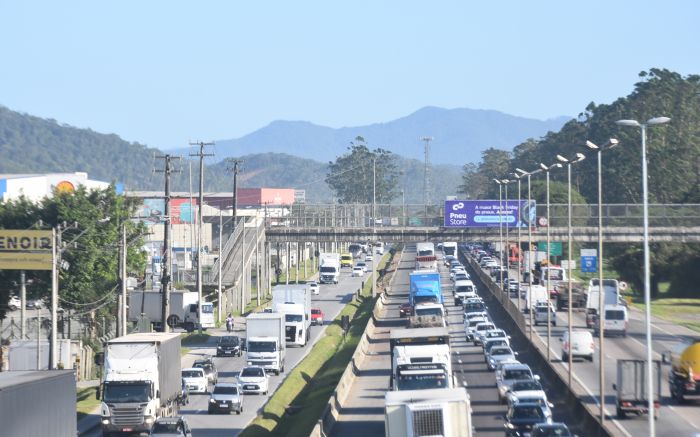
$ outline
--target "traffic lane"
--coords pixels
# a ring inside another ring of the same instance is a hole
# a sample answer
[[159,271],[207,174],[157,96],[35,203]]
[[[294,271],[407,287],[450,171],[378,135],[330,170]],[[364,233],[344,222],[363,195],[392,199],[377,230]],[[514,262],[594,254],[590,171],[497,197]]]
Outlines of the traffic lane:
[[[200,395],[192,395],[190,404],[182,408],[181,412],[185,414],[192,428],[194,437],[212,437],[221,435],[222,430],[226,430],[226,435],[236,435],[252,421],[289,372],[301,361],[324,331],[326,327],[340,312],[346,303],[350,301],[355,291],[360,284],[361,278],[353,278],[348,274],[341,274],[339,284],[324,284],[320,286],[320,294],[312,297],[312,305],[321,308],[325,314],[324,326],[312,326],[310,331],[311,341],[304,347],[287,346],[286,355],[285,372],[279,375],[269,374],[269,388],[268,395],[246,394],[243,398],[244,411],[239,415],[207,414],[208,396]],[[241,368],[246,365],[245,353],[240,357],[229,357],[215,358],[215,363],[219,371],[219,382],[235,382]],[[202,354],[215,354],[215,348],[204,348],[198,352]],[[245,331],[242,327],[233,334],[245,337]],[[220,335],[226,335],[225,331],[219,330],[214,333]]]
[[[607,360],[604,364],[605,384],[604,391],[606,416],[631,435],[643,435],[648,429],[647,421],[643,420],[634,421],[628,420],[621,422],[616,419],[616,392],[611,388],[617,379],[617,359],[646,359],[645,325],[643,320],[635,320],[631,318],[627,337],[605,337],[605,356]],[[693,405],[678,405],[668,398],[669,394],[667,380],[668,368],[664,365],[661,386],[662,406],[659,412],[658,427],[664,430],[664,435],[680,434],[684,435],[700,429],[700,421]],[[598,405],[600,392],[599,369],[599,338],[593,338],[596,345],[593,363],[573,361],[573,374],[589,395],[582,402]],[[550,348],[554,366],[558,364],[568,371],[568,363],[561,363],[561,348],[559,339],[568,328],[568,309],[556,313],[557,326],[551,328]],[[658,350],[668,350],[678,338],[653,326],[653,337],[654,359],[661,359]],[[573,310],[573,328],[587,329],[585,322],[585,312]],[[547,339],[547,325],[533,327],[545,344]],[[517,304],[517,298],[510,299]],[[525,322],[529,324],[527,317]]]

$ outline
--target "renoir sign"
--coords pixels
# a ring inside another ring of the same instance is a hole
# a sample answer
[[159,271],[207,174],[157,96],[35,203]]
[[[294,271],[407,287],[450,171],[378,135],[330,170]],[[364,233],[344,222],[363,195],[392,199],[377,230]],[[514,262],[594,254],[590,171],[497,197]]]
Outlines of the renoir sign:
[[447,200],[445,206],[444,227],[457,228],[480,227],[498,227],[501,222],[507,227],[526,227],[530,224],[536,225],[536,204],[532,200],[529,206],[527,200],[510,200],[506,203],[498,200]]
[[38,230],[0,230],[0,270],[51,270],[52,266],[52,231]]

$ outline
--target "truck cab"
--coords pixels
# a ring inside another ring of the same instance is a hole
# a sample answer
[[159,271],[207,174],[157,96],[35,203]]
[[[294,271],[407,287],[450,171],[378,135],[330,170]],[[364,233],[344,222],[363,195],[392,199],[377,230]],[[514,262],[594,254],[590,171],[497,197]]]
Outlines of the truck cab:
[[452,388],[454,385],[452,381],[452,370],[449,346],[445,344],[441,345],[412,345],[395,347],[393,353],[392,372],[393,390],[417,390],[443,388]]
[[282,304],[275,304],[273,307],[273,312],[279,313],[283,313],[285,317],[285,338],[288,344],[292,344],[300,346],[304,346],[308,341],[310,337],[310,332],[308,328],[310,325],[310,319],[307,321],[304,305],[291,303],[284,303]]
[[252,313],[246,319],[246,362],[248,366],[256,366],[263,367],[266,371],[274,373],[278,375],[284,371],[286,349],[285,344],[285,318],[284,314],[278,313]]
[[447,316],[446,311],[443,305],[438,303],[423,303],[415,306],[413,310],[413,315],[411,315],[408,322],[409,326],[414,328],[429,327],[445,327],[446,325]]

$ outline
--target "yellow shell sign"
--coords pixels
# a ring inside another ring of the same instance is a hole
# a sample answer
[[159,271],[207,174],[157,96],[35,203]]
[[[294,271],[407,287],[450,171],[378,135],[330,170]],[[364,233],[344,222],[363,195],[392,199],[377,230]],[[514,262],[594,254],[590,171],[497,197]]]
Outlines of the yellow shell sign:
[[67,193],[75,191],[75,187],[73,183],[65,180],[60,182],[56,185],[56,190],[59,192],[63,192]]

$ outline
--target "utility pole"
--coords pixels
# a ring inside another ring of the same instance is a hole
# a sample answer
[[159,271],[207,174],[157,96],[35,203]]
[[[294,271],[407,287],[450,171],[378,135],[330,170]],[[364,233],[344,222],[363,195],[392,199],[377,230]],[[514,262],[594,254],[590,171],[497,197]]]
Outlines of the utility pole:
[[424,215],[425,221],[424,226],[427,226],[427,206],[429,201],[430,191],[430,143],[433,139],[433,137],[428,136],[424,136],[419,139],[425,142],[424,149],[424,182],[423,187]]
[[171,199],[170,188],[170,175],[175,172],[171,167],[171,160],[180,158],[167,154],[156,158],[165,159],[165,165],[164,170],[155,170],[159,173],[164,173],[165,177],[164,200],[165,205],[164,242],[164,249],[161,261],[162,268],[161,281],[162,307],[161,308],[162,332],[169,332],[169,328],[167,322],[167,318],[170,312],[171,267],[172,263],[171,255],[172,253],[171,218],[170,203]]
[[[58,274],[61,239],[60,236],[60,228],[54,227],[52,230],[52,267],[51,320],[50,342],[49,369],[57,369],[57,323],[58,289]],[[40,328],[37,332],[37,339],[40,335]],[[37,355],[39,352],[37,348]]]
[[222,319],[222,314],[223,310],[222,303],[222,273],[223,253],[222,226],[223,227],[222,213],[222,209],[220,207],[219,212],[219,249],[218,272],[218,309],[218,322],[221,323]]
[[205,156],[215,156],[212,154],[204,154],[204,147],[208,145],[214,145],[214,142],[198,142],[192,143],[191,141],[190,146],[199,146],[199,152],[195,154],[190,154],[190,156],[199,156],[199,192],[198,219],[197,252],[197,278],[196,282],[198,295],[198,333],[202,335],[202,328],[201,324],[202,316],[202,304],[203,300],[202,285],[202,268],[201,264],[202,246],[202,224],[203,218],[202,214],[203,210],[204,171],[203,160]]
[[20,313],[21,324],[20,331],[22,340],[26,340],[26,274],[25,270],[20,270],[20,306],[21,304]]
[[123,222],[121,229],[121,235],[120,250],[121,254],[120,263],[120,281],[122,301],[121,314],[121,336],[127,335],[127,256],[126,233],[126,224]]
[[233,228],[234,230],[236,225],[238,197],[237,196],[237,178],[240,168],[239,166],[244,162],[242,160],[234,159],[228,159],[228,162],[233,164],[233,168],[228,168],[226,169],[233,172],[233,186],[232,207],[233,211],[232,218]]

